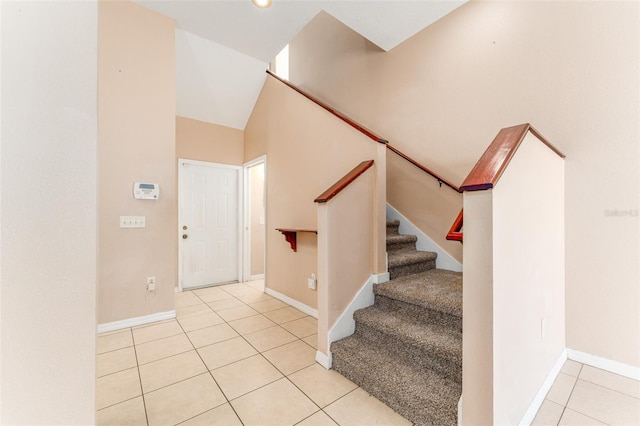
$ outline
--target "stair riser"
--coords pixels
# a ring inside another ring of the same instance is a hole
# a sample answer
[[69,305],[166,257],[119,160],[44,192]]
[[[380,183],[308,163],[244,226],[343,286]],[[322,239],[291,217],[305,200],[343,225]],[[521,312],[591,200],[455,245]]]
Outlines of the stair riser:
[[399,250],[407,249],[411,249],[415,250],[416,249],[415,242],[404,242],[402,243],[387,243],[386,248],[388,253],[389,252]]
[[417,347],[407,342],[403,341],[396,336],[390,335],[367,324],[357,322],[354,336],[370,342],[372,345],[377,346],[383,345],[398,358],[404,359],[414,365],[434,371],[443,376],[460,384],[462,383],[462,360],[460,355],[436,353],[433,348],[425,347]]
[[[340,373],[383,402],[401,415],[410,420],[416,425],[453,425],[457,424],[457,411],[452,408],[451,404],[434,404],[416,398],[400,385],[393,383],[377,382],[369,376],[369,370],[366,365],[353,365],[338,356],[333,359],[333,368]],[[430,417],[427,413],[436,413],[438,417]]]
[[425,272],[431,269],[436,269],[435,260],[405,265],[394,267],[389,267],[390,279],[392,280],[397,278],[406,276],[422,272]]
[[375,297],[375,305],[383,309],[391,310],[397,312],[416,318],[420,318],[425,324],[427,323],[438,324],[446,327],[450,327],[461,332],[462,332],[462,318],[435,310],[426,308],[376,294]]

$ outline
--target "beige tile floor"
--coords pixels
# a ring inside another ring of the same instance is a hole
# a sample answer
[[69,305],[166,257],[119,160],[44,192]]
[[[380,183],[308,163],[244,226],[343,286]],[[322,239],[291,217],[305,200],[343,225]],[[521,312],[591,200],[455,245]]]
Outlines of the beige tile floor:
[[640,425],[640,381],[634,380],[570,360],[567,360],[560,373],[546,397],[532,424],[541,426],[546,425],[624,425],[635,426]]
[[[304,425],[406,425],[410,423],[338,373],[326,370],[315,362],[317,324],[315,319],[263,293],[261,281],[250,282],[175,293],[177,319],[98,335],[97,390],[97,425]],[[534,421],[533,425],[640,425],[640,382],[568,360],[547,396]]]
[[407,420],[336,372],[327,370],[315,363],[317,323],[315,319],[262,292],[262,281],[249,282],[175,293],[177,319],[98,335],[97,390],[97,425],[304,425],[411,425]]

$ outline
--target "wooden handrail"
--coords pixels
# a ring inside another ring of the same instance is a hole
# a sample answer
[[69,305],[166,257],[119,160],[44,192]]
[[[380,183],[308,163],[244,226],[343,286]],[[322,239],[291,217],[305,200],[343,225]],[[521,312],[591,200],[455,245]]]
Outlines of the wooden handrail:
[[441,177],[434,172],[419,163],[418,162],[387,143],[387,148],[399,156],[412,164],[422,170],[436,179],[437,179],[440,184],[444,184],[459,193],[463,192],[455,185],[451,183],[445,179]]
[[448,240],[463,242],[463,234],[461,231],[463,227],[463,210],[462,208],[456,219],[452,225],[446,237],[447,241]]
[[561,158],[565,158],[565,155],[556,148],[528,123],[523,124],[502,129],[478,161],[463,183],[460,188],[463,191],[473,191],[484,190],[493,188],[501,176],[523,140],[529,131]]
[[377,135],[376,134],[330,106],[304,91],[288,81],[278,76],[269,70],[266,70],[267,74],[286,85],[292,89],[329,112],[368,137],[379,143],[387,144],[387,140]]
[[389,145],[387,140],[381,137],[330,106],[307,92],[301,89],[292,83],[278,76],[269,70],[266,70],[267,74],[271,76],[329,112],[375,141],[386,145],[388,149],[438,180],[439,184],[444,184],[459,193],[462,192],[460,188],[441,177],[434,172],[419,163],[393,146]]
[[344,189],[359,176],[367,170],[374,164],[374,160],[369,160],[362,162],[348,173],[329,188],[314,200],[314,202],[319,203],[326,203],[334,197]]

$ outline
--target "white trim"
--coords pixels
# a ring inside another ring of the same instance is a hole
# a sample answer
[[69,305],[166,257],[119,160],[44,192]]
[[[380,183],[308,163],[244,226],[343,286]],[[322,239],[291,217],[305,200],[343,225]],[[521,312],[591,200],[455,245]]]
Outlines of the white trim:
[[318,319],[318,313],[317,309],[312,308],[298,301],[276,291],[270,288],[265,288],[265,293],[274,297],[311,316]]
[[172,311],[161,312],[153,314],[137,317],[101,324],[98,325],[98,333],[102,333],[151,323],[176,318],[176,314],[175,310],[170,310]]
[[267,170],[267,155],[262,155],[243,164],[242,168],[242,172],[244,180],[243,191],[244,189],[242,213],[242,239],[245,249],[242,254],[242,273],[243,281],[247,281],[248,276],[249,280],[260,279],[259,275],[264,277],[266,270],[266,234],[265,237],[265,246],[263,251],[264,255],[264,266],[265,270],[262,274],[256,275],[251,275],[251,238],[250,231],[251,209],[249,185],[250,185],[249,172],[250,168],[258,165],[263,164],[264,168],[263,194],[265,221],[265,228],[266,230],[267,218],[266,176]]
[[423,251],[432,251],[437,253],[436,264],[437,268],[449,270],[458,272],[462,272],[463,268],[462,264],[458,261],[426,235],[404,216],[388,203],[386,205],[386,217],[390,220],[400,220],[400,225],[399,229],[400,233],[413,235],[417,235],[416,249]]
[[248,281],[253,281],[263,279],[265,278],[265,274],[259,274],[255,275],[252,275],[250,276]]
[[[178,227],[177,231],[178,247],[178,291],[183,291],[183,269],[182,260],[183,258],[181,238],[182,231],[180,227],[182,222],[182,209],[183,195],[181,190],[183,181],[182,164],[189,164],[208,167],[235,169],[238,173],[238,203],[237,207],[238,211],[237,247],[237,281],[242,283],[243,273],[243,252],[244,244],[243,232],[244,224],[240,215],[244,208],[244,175],[242,166],[233,165],[195,160],[183,158],[178,158]],[[211,283],[210,285],[224,284],[222,283]],[[188,289],[193,289],[193,286]]]
[[546,396],[555,381],[567,359],[567,349],[562,351],[562,352],[547,376],[547,377],[538,391],[518,425],[525,426],[531,424],[545,399]]
[[389,272],[385,272],[385,273],[378,274],[374,274],[372,275],[373,281],[373,283],[377,284],[381,284],[389,281],[390,280],[390,276]]
[[318,363],[322,366],[327,369],[330,369],[332,365],[332,357],[331,352],[327,355],[317,350],[315,359],[317,363]]
[[355,322],[353,318],[354,312],[359,309],[365,308],[374,304],[374,292],[373,294],[374,275],[371,275],[356,294],[339,316],[334,323],[327,334],[327,347],[330,355],[331,343],[351,335],[355,332]]
[[331,368],[331,363],[332,355],[330,349],[333,342],[352,335],[355,331],[355,321],[352,316],[356,310],[365,308],[373,305],[375,299],[373,289],[373,285],[383,283],[389,281],[389,273],[383,273],[379,274],[372,274],[358,291],[348,305],[336,320],[327,334],[327,341],[328,355],[325,355],[320,352],[317,353],[328,358],[328,367],[318,360],[318,354],[315,358],[319,363],[327,368]]
[[458,426],[462,426],[463,425],[462,418],[463,397],[463,394],[461,394],[457,407],[457,424]]
[[567,349],[568,358],[574,361],[578,362],[616,374],[636,380],[640,380],[640,367],[637,367],[611,360],[573,349]]

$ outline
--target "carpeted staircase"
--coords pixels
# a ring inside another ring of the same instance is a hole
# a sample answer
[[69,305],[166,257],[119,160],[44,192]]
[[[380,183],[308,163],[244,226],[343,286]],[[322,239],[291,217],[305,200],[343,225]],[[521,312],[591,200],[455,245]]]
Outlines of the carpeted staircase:
[[416,425],[457,425],[457,405],[461,393],[462,371],[462,274],[435,268],[436,253],[416,251],[416,236],[398,234],[399,221],[387,221],[387,247],[390,282],[374,285],[375,305],[355,312],[356,329],[354,334],[331,345],[333,368],[382,401]]

